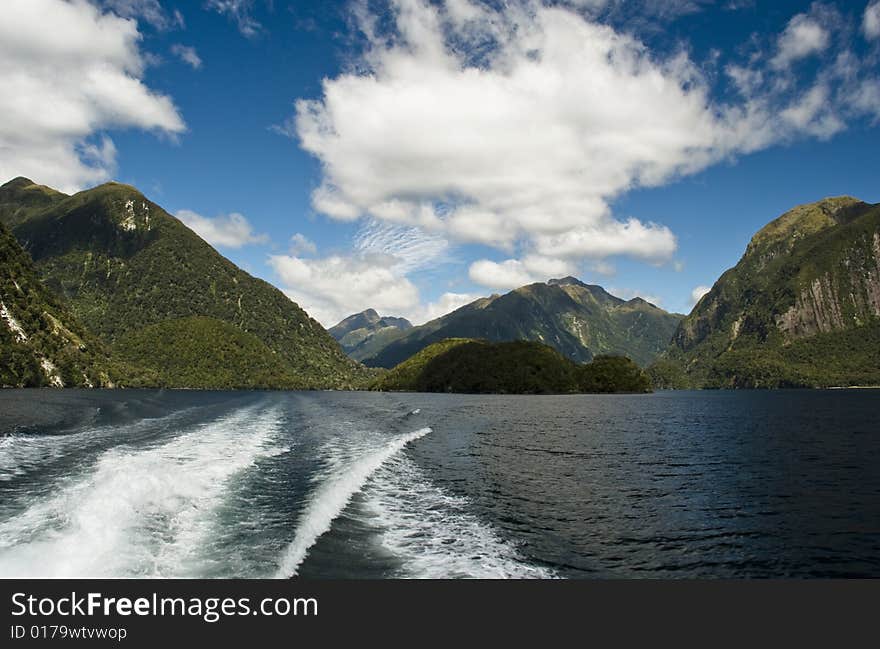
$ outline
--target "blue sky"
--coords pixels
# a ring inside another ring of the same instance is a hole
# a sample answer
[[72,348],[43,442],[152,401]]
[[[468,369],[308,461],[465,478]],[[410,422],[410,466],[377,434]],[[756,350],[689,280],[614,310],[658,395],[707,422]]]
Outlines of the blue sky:
[[754,231],[795,205],[842,193],[880,203],[877,173],[880,144],[880,1],[774,2],[755,0],[601,0],[478,2],[472,0],[333,2],[218,0],[7,0],[0,31],[0,82],[13,91],[0,101],[0,182],[21,174],[71,192],[111,178],[132,184],[192,227],[237,264],[280,287],[326,325],[366,307],[423,321],[480,296],[568,273],[625,297],[641,295],[672,311],[688,312],[698,287],[707,286],[737,261]]

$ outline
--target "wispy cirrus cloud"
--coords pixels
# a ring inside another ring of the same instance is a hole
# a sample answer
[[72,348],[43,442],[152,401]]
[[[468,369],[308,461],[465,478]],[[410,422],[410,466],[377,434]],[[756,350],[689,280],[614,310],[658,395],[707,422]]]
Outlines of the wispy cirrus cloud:
[[171,11],[166,10],[158,0],[99,0],[102,6],[125,18],[133,18],[144,21],[156,29],[162,31],[185,27],[184,17],[178,9]]
[[232,21],[235,23],[242,35],[249,37],[256,37],[263,29],[262,24],[254,18],[253,14],[256,2],[253,0],[207,0],[204,6],[208,9],[227,16]]
[[171,53],[190,66],[194,69],[201,69],[203,62],[194,47],[180,44],[175,44],[171,46]]
[[293,237],[290,254],[270,256],[269,263],[280,279],[285,293],[326,326],[332,326],[348,315],[373,307],[384,315],[399,315],[419,323],[438,314],[438,309],[460,306],[460,299],[472,300],[471,295],[448,293],[433,303],[424,303],[418,289],[407,275],[432,268],[447,258],[449,247],[447,239],[407,226],[402,226],[376,220],[367,220],[353,237],[351,252],[317,256],[317,246],[299,233]]

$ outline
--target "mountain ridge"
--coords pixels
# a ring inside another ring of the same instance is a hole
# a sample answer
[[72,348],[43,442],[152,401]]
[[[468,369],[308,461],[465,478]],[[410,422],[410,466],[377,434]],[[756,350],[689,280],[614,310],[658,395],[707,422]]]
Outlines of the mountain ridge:
[[633,358],[639,365],[647,365],[666,348],[678,322],[682,316],[669,313],[639,298],[627,301],[612,295],[597,285],[589,285],[571,276],[522,286],[504,294],[480,298],[450,313],[407,331],[371,356],[361,357],[367,366],[391,368],[431,344],[449,338],[469,338],[500,342],[526,340],[547,344],[575,362],[588,362],[594,355],[619,354]]

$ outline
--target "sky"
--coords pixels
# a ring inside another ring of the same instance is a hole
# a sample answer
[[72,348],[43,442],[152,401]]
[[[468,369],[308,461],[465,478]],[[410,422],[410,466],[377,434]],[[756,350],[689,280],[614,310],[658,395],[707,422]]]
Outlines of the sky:
[[880,0],[805,2],[757,0],[327,0],[2,0],[0,21],[0,183],[21,175],[71,193],[111,180],[133,184],[244,269],[276,285],[327,327],[366,307],[421,323],[482,296],[570,274],[627,299],[638,295],[670,311],[686,313],[723,271],[737,263],[753,233],[795,205],[842,194],[880,203]]

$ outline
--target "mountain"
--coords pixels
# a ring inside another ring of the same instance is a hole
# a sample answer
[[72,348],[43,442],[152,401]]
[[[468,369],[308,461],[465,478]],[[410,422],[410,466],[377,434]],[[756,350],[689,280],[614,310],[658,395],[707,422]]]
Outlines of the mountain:
[[360,313],[349,316],[327,331],[340,343],[345,352],[352,358],[359,361],[372,356],[413,327],[412,323],[404,318],[391,317],[387,316],[381,317],[374,309],[369,309]]
[[547,345],[531,341],[494,342],[459,338],[448,339],[431,344],[378,379],[373,387],[380,390],[432,392],[512,394],[561,394],[583,392],[650,392],[650,380],[636,364],[624,357],[599,356],[586,366],[577,364]]
[[[246,387],[264,383],[270,358],[276,366],[268,374],[285,379],[271,387],[348,387],[356,384],[368,375],[365,369],[344,355],[337,342],[313,319],[275,287],[240,270],[178,220],[130,186],[113,182],[69,196],[19,178],[0,187],[0,216],[30,254],[41,277],[50,290],[66,301],[75,317],[113,351],[138,360],[144,368],[160,372],[168,368],[162,345],[173,331],[175,340],[184,345],[195,343],[198,331],[211,334],[210,343],[198,347],[204,355],[203,372],[186,380],[163,377],[163,384],[190,387],[212,387],[214,379],[208,368],[224,365],[233,357],[241,360],[242,354],[230,354],[230,349],[259,349],[260,362],[231,366],[236,374],[229,387]],[[186,329],[175,333],[175,322]]]
[[61,302],[40,281],[31,259],[4,224],[0,223],[0,386],[22,387],[61,386],[112,386],[111,363],[101,343],[84,328]]
[[586,284],[572,277],[524,286],[508,293],[479,299],[435,320],[411,329],[371,356],[363,357],[362,362],[369,366],[391,368],[431,344],[449,338],[484,339],[495,342],[527,340],[545,343],[576,362],[585,362],[600,354],[626,355],[642,366],[650,363],[666,348],[682,316],[668,313],[640,298],[625,301],[610,294],[599,286]]
[[752,239],[737,266],[725,272],[678,327],[669,350],[651,371],[658,385],[712,387],[770,387],[880,384],[880,205],[871,205],[849,197],[838,197],[796,207],[765,226]]

